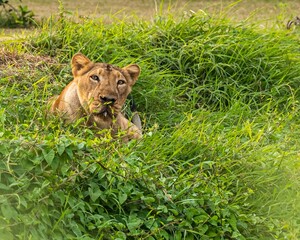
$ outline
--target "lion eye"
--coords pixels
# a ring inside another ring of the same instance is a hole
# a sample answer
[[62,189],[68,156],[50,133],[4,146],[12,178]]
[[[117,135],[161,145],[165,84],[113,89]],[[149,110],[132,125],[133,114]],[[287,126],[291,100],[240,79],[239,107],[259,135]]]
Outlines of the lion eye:
[[96,75],[91,75],[90,78],[95,81],[100,81],[99,77]]
[[125,83],[125,81],[123,80],[118,80],[117,84],[120,85],[126,84]]

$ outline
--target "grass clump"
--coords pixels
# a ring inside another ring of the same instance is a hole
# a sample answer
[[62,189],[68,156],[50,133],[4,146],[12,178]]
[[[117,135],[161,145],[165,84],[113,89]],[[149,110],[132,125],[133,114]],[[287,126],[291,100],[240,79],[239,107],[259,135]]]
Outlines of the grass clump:
[[[282,31],[262,32],[243,25],[233,25],[223,20],[216,20],[200,14],[182,20],[178,23],[171,17],[166,19],[160,18],[153,23],[143,22],[132,24],[121,22],[115,25],[105,26],[101,22],[89,21],[84,22],[80,25],[66,24],[63,20],[55,24],[49,23],[50,29],[50,35],[46,31],[38,39],[34,39],[32,47],[46,54],[60,56],[63,61],[68,61],[76,51],[88,52],[92,59],[99,61],[107,61],[122,65],[124,62],[139,61],[143,68],[144,63],[151,64],[151,72],[144,72],[143,84],[151,84],[153,88],[165,89],[169,87],[177,99],[182,99],[182,104],[190,107],[191,103],[197,108],[206,107],[217,110],[225,110],[237,101],[245,103],[255,110],[264,106],[267,101],[272,102],[277,106],[284,106],[289,100],[283,97],[290,97],[297,93],[293,92],[297,85],[298,68],[293,62],[298,60],[297,47],[298,39],[287,37],[287,33]],[[150,77],[159,78],[156,83],[153,79],[146,80]],[[150,71],[147,64],[143,71]]]
[[[1,70],[0,153],[1,184],[0,235],[10,239],[239,239],[297,239],[299,235],[299,169],[298,90],[300,70],[297,52],[299,42],[297,38],[279,30],[261,30],[245,24],[235,25],[223,19],[214,19],[202,14],[196,14],[176,21],[170,16],[150,22],[129,23],[120,21],[107,25],[98,20],[86,20],[75,23],[65,18],[58,20],[51,19],[40,30],[39,35],[27,40],[15,55],[27,56],[28,62],[37,66],[30,74],[26,64],[17,65],[18,60],[0,59],[7,67]],[[133,141],[126,145],[108,138],[95,138],[91,130],[76,126],[66,126],[58,119],[46,119],[44,115],[47,99],[54,94],[60,92],[64,85],[71,80],[69,61],[73,54],[80,51],[95,61],[109,62],[121,66],[136,62],[142,67],[142,74],[132,92],[139,109],[144,115],[145,137],[140,141]],[[9,74],[12,69],[8,65],[13,65],[14,74]]]

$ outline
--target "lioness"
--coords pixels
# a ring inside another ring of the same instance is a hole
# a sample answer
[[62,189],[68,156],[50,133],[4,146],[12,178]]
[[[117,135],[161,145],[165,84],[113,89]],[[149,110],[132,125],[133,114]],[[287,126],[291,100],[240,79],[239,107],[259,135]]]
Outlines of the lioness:
[[125,131],[127,135],[122,139],[125,141],[132,139],[138,139],[142,137],[141,126],[137,126],[124,117],[121,111],[127,97],[138,78],[140,73],[140,68],[137,64],[132,64],[125,67],[121,68],[105,63],[94,63],[81,53],[78,53],[73,56],[71,63],[74,79],[64,88],[60,95],[54,98],[50,110],[51,113],[58,113],[62,116],[69,122],[73,122],[82,117],[87,116],[87,124],[97,127],[99,129],[111,129],[114,136],[119,131]]

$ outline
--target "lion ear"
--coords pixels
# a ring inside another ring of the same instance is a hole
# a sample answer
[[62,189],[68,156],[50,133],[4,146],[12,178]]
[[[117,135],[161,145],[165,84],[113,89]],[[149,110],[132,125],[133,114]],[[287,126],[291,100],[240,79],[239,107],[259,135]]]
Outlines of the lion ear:
[[80,70],[82,69],[91,62],[86,56],[80,53],[78,53],[74,55],[71,62],[72,70],[72,72],[75,77],[79,75]]
[[133,81],[133,85],[136,82],[139,76],[141,71],[140,67],[136,64],[133,64],[126,66],[124,69],[128,72],[130,76]]

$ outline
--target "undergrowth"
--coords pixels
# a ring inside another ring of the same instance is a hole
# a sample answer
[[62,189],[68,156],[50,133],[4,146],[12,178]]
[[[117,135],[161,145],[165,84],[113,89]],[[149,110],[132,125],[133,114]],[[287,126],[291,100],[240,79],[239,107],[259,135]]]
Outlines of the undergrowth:
[[[0,27],[12,28],[21,27],[29,27],[34,25],[35,24],[34,17],[34,13],[30,10],[29,10],[27,6],[23,5],[18,5],[18,7],[17,8],[10,4],[8,0],[0,0]],[[22,1],[20,0],[20,4]]]
[[[75,23],[65,18],[51,19],[39,29],[39,33],[28,38],[22,45],[6,46],[7,51],[13,48],[18,59],[35,59],[26,64],[4,58],[0,60],[6,67],[1,70],[0,153],[0,193],[0,236],[6,239],[296,239],[300,238],[299,201],[299,113],[299,39],[283,30],[263,29],[244,23],[237,25],[223,19],[213,18],[200,13],[175,21],[172,16],[156,18],[153,22],[138,20],[134,23],[118,21],[106,26],[99,20],[85,20]],[[61,120],[45,118],[46,104],[49,97],[60,92],[71,79],[70,60],[75,52],[81,52],[95,61],[109,62],[122,67],[130,63],[141,65],[142,73],[132,93],[144,121],[144,136],[142,140],[123,144],[107,136],[102,138],[95,138],[92,131],[77,124],[67,127]]]

